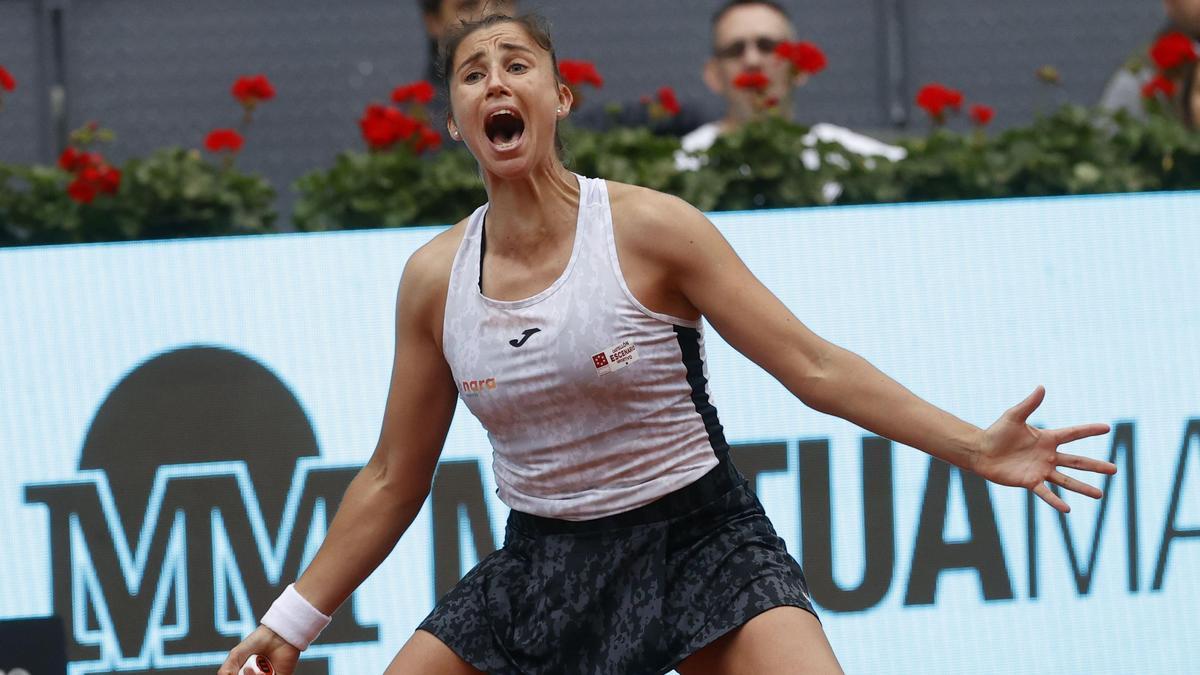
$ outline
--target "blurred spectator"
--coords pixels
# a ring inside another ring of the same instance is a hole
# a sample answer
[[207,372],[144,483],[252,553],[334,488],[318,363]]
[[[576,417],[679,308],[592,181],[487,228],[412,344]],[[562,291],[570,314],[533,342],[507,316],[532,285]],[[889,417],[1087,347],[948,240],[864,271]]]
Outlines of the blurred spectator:
[[[1152,43],[1148,42],[1126,60],[1122,67],[1111,76],[1101,96],[1099,106],[1111,111],[1124,110],[1137,118],[1145,117],[1145,108],[1142,102],[1142,87],[1156,75],[1155,66],[1146,55]],[[1195,40],[1200,40],[1200,0],[1163,0],[1167,21],[1166,25],[1156,33],[1156,38],[1171,32],[1181,32]]]
[[[683,149],[690,153],[706,151],[721,134],[728,132],[763,113],[759,102],[765,98],[776,103],[775,108],[790,119],[794,116],[793,92],[807,81],[805,73],[793,76],[789,63],[773,54],[777,45],[795,40],[795,29],[785,9],[772,0],[730,0],[714,13],[712,21],[713,51],[703,70],[704,81],[711,90],[726,100],[725,118],[701,126],[682,138]],[[822,141],[839,143],[849,151],[862,155],[883,156],[894,161],[905,157],[905,150],[827,122],[812,125],[809,137],[810,142]],[[766,87],[759,92],[737,87],[734,81],[747,75],[761,74],[767,78]],[[681,155],[677,162],[681,168],[695,168],[698,164],[695,158]],[[815,151],[804,155],[805,165],[815,169],[819,164],[819,156]]]
[[418,0],[423,20],[427,42],[427,58],[426,79],[440,91],[444,80],[437,71],[437,61],[438,41],[456,21],[476,18],[482,14],[501,13],[510,14],[517,11],[517,0]]

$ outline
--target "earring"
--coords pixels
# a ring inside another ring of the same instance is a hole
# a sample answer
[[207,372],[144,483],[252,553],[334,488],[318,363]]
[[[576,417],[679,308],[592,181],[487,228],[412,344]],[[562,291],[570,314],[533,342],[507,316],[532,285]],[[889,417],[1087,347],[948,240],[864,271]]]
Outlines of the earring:
[[458,132],[456,131],[452,131],[450,135],[451,135],[452,139],[456,141],[460,140],[460,136]]
[[556,110],[557,114],[559,114],[561,115],[563,111],[561,106],[559,106]]

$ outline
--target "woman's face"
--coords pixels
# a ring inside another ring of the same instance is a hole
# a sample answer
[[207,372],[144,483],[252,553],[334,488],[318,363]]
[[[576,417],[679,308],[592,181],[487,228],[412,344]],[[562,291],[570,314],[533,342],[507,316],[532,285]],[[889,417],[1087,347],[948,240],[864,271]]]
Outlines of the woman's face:
[[536,43],[518,23],[506,22],[476,31],[461,42],[454,55],[452,72],[448,74],[450,86],[451,116],[447,123],[452,136],[458,136],[467,146],[485,171],[501,177],[514,177],[526,174],[536,165],[556,159],[555,136],[557,122],[570,109],[571,97],[569,89],[558,82],[550,54]]

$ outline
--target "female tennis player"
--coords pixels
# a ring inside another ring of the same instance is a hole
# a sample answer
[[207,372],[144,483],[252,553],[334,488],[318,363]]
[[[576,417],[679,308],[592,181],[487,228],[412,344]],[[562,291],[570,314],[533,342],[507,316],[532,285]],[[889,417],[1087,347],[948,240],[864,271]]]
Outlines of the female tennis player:
[[747,482],[734,466],[708,387],[701,318],[806,404],[1001,484],[1026,488],[1061,512],[1069,509],[1046,483],[1098,498],[1100,490],[1061,473],[1059,467],[1111,474],[1115,465],[1058,451],[1062,444],[1109,431],[1104,423],[1041,431],[1025,421],[1044,399],[1041,386],[983,430],[925,402],[857,356],[814,335],[756,279],[705,216],[675,196],[574,174],[560,161],[556,128],[571,110],[572,94],[560,79],[550,36],[538,19],[495,15],[462,26],[444,41],[449,133],[473,152],[486,184],[489,202],[412,254],[397,291],[395,363],[378,446],[349,488],[315,559],[219,670],[230,675],[253,653],[269,657],[279,675],[288,675],[330,615],[390,552],[422,507],[459,397],[490,433],[499,497],[512,509],[503,546],[466,575],[437,605],[391,662],[388,673],[663,673],[835,673],[841,670],[810,601],[802,571],[776,534]]

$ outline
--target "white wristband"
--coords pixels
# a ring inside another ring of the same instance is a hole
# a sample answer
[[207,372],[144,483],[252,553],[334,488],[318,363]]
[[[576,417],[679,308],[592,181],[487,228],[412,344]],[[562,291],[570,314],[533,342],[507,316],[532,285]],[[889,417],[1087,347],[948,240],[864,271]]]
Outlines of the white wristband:
[[330,617],[323,614],[296,591],[293,584],[289,584],[260,620],[262,624],[276,633],[287,642],[301,651],[305,650],[331,621]]

